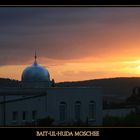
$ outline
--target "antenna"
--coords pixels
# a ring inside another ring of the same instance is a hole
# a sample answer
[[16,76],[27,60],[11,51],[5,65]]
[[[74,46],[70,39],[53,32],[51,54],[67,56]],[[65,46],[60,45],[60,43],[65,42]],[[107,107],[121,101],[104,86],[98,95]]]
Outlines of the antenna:
[[35,53],[34,57],[35,59],[34,64],[37,64],[37,54],[35,49]]

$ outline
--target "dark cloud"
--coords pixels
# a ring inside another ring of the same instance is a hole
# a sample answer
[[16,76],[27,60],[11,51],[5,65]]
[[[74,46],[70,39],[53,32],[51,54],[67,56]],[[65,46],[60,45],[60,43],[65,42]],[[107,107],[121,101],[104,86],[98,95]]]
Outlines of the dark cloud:
[[[107,50],[115,52],[118,48],[118,46],[116,46],[109,41],[112,40],[117,42],[119,41],[126,40],[130,37],[139,37],[140,33],[135,34],[137,33],[130,31],[134,28],[136,28],[136,31],[140,31],[140,26],[139,28],[140,20],[140,8],[108,8],[101,8],[96,7],[88,8],[78,8],[64,7],[66,8],[58,7],[20,7],[1,7],[0,10],[0,65],[17,64],[22,64],[31,59],[33,55],[35,49],[39,50],[39,56],[46,57],[52,59],[76,59],[85,57],[90,56],[100,57],[103,53],[107,55]],[[123,46],[119,46],[120,48]],[[124,37],[127,36],[128,38]]]

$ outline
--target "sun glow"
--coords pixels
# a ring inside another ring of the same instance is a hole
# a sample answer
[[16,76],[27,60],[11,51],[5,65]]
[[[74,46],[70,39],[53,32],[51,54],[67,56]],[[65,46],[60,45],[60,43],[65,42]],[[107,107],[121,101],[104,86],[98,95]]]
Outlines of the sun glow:
[[[51,78],[54,78],[56,82],[69,81],[75,81],[91,79],[105,78],[114,77],[139,77],[140,75],[140,60],[132,60],[128,59],[127,61],[116,60],[112,61],[108,60],[100,61],[95,61],[93,62],[92,60],[86,61],[82,60],[66,62],[62,63],[62,60],[59,64],[58,59],[56,65],[49,63],[49,65],[45,63],[44,64],[45,61],[40,65],[45,66],[46,66],[50,74]],[[28,65],[12,65],[8,66],[1,66],[0,69],[0,77],[15,79],[19,80],[21,79],[21,75],[23,71]],[[43,61],[39,61],[40,63]]]

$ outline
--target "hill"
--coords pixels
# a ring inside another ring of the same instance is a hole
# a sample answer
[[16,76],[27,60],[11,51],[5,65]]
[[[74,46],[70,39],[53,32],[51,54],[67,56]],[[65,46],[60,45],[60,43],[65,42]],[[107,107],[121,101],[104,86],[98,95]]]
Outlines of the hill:
[[[140,87],[140,77],[121,77],[117,78],[113,78],[97,79],[95,79],[82,81],[70,82],[64,82],[56,83],[55,85],[58,87],[101,87],[103,91],[103,93],[104,99],[115,100],[121,100],[125,99],[131,95],[134,87]],[[0,78],[0,87],[19,87],[19,81],[11,79],[5,78]]]
[[13,79],[5,78],[0,78],[0,87],[18,87],[19,85],[19,81]]
[[104,95],[104,98],[113,98],[113,100],[117,99],[117,98],[121,100],[122,98],[122,100],[131,95],[132,93],[133,88],[135,87],[139,87],[140,85],[140,77],[120,77],[118,78],[112,78],[100,79],[96,79],[83,81],[69,82],[64,82],[58,83],[55,85],[62,87],[82,87],[80,86],[89,87],[101,87],[103,91]]

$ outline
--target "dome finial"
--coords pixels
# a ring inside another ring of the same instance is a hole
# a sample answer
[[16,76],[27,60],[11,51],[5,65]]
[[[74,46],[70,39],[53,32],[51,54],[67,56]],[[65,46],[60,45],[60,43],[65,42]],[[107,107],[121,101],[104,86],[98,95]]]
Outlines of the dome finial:
[[34,64],[37,64],[37,59],[36,61],[37,57],[36,50],[35,51],[34,59],[35,58]]

